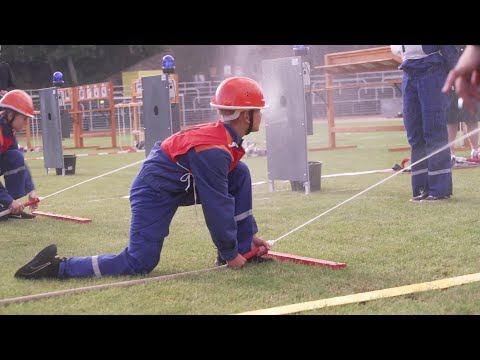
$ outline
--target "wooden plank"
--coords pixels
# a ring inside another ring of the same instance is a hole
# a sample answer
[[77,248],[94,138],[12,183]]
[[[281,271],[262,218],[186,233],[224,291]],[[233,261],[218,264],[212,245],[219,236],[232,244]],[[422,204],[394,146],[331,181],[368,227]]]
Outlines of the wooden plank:
[[326,65],[314,67],[315,69],[322,70],[329,73],[336,74],[346,74],[366,72],[380,71],[397,70],[400,64],[392,59],[379,59],[366,62],[359,62],[337,65]]
[[410,151],[411,149],[411,148],[409,145],[408,147],[404,147],[390,148],[387,150],[390,152],[397,152]]
[[420,292],[424,292],[434,290],[446,289],[452,287],[476,282],[480,282],[480,273],[466,275],[421,283],[413,284],[378,290],[330,298],[281,306],[251,311],[235,314],[238,315],[282,315],[289,314],[335,306],[364,302],[374,300],[406,295]]
[[33,211],[32,214],[35,215],[49,217],[61,220],[77,222],[78,223],[88,223],[93,221],[90,219],[72,216],[52,213],[39,211]]
[[344,263],[335,262],[307,257],[300,256],[289,254],[272,251],[268,251],[265,257],[272,257],[280,261],[288,261],[298,263],[305,265],[314,266],[321,266],[328,267],[334,269],[338,269],[345,268],[347,265]]
[[400,126],[375,126],[353,127],[334,127],[333,126],[332,131],[336,133],[358,132],[374,132],[401,131],[405,131],[405,127],[402,125],[398,125]]
[[402,59],[392,53],[389,46],[381,47],[359,50],[336,53],[332,53],[325,55],[325,65],[313,67],[315,69],[319,69],[331,74],[345,74],[363,72],[381,71],[388,70],[396,70],[402,62]]
[[346,85],[342,85],[320,88],[314,88],[310,90],[308,90],[312,92],[319,91],[335,90],[348,89],[358,88],[369,87],[379,87],[388,85],[392,85],[401,84],[403,80],[399,79],[394,79],[396,80],[386,80],[383,82],[371,82],[354,84]]
[[384,59],[393,60],[399,64],[402,64],[402,59],[392,53],[389,46],[379,47],[358,50],[327,54],[328,62],[325,63],[325,65],[343,65],[353,63],[366,63],[374,61],[381,59],[384,60]]
[[112,134],[111,131],[107,132],[108,131],[99,131],[97,132],[86,132],[81,134],[80,137],[84,138],[85,137],[111,137]]
[[311,148],[307,150],[309,151],[319,151],[330,150],[347,149],[357,148],[357,145],[348,145],[346,146],[341,146],[329,147]]

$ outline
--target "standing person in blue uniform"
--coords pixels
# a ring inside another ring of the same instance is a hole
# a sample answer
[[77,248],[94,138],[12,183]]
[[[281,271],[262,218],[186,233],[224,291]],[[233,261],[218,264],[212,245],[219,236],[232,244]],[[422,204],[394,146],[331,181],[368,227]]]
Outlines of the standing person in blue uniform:
[[[11,211],[9,215],[4,215],[0,220],[7,220],[8,218],[21,219],[33,219],[35,216],[24,212],[24,205],[17,200],[27,194],[30,201],[37,198],[37,196],[31,174],[25,162],[23,152],[19,150],[15,134],[19,131],[23,130],[30,118],[33,118],[34,114],[33,102],[30,96],[22,90],[12,90],[4,95],[0,100],[0,107],[2,111],[0,113],[0,176],[3,175],[5,182],[5,187],[0,181],[0,212],[9,209]],[[37,204],[29,206],[33,210],[37,209]]]
[[131,216],[129,245],[118,255],[108,254],[84,257],[58,258],[55,244],[46,247],[29,262],[16,272],[15,277],[31,279],[50,277],[64,278],[145,274],[151,272],[159,262],[164,239],[169,233],[169,226],[178,207],[201,203],[208,228],[219,255],[217,265],[225,263],[232,268],[240,268],[247,262],[243,255],[256,246],[260,249],[254,260],[262,261],[260,257],[268,251],[269,245],[256,235],[258,229],[252,213],[252,185],[248,167],[240,160],[245,152],[242,146],[243,136],[259,130],[262,115],[261,110],[267,107],[261,87],[253,80],[245,77],[233,77],[225,80],[218,87],[211,103],[212,107],[217,108],[221,120],[187,128],[155,144],[131,186],[130,194]]
[[[403,61],[399,68],[404,71],[402,85],[404,124],[406,129],[408,141],[411,147],[411,162],[414,163],[442,147],[448,144],[447,117],[447,97],[441,90],[446,79],[448,73],[455,65],[459,57],[459,52],[455,45],[391,45],[391,49],[394,54],[402,57]],[[451,150],[448,148],[415,165],[411,169],[412,201],[419,201],[423,202],[445,200],[450,198],[452,194]]]

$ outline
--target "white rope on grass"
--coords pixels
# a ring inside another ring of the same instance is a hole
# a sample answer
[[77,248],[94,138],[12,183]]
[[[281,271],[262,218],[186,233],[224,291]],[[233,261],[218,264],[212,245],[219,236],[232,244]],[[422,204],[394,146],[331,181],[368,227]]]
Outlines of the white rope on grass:
[[[417,161],[397,172],[396,172],[384,179],[363,190],[355,195],[345,200],[315,217],[300,225],[292,230],[281,236],[275,240],[269,240],[268,242],[271,247],[278,241],[284,238],[307,225],[337,208],[347,203],[365,193],[383,183],[396,176],[401,173],[406,171],[414,166],[448,148],[457,140],[453,140],[455,141],[450,142]],[[478,128],[473,130],[465,135],[459,138],[461,140],[466,138],[475,133],[479,132],[480,128]]]
[[138,279],[119,282],[103,284],[69,289],[44,293],[4,299],[0,299],[0,306],[26,302],[36,300],[49,298],[86,292],[94,290],[99,290],[145,284],[153,282],[168,281],[166,280],[176,279],[184,276],[198,274],[227,268],[227,265],[224,265],[216,267],[173,274],[149,278]]
[[[0,300],[0,305],[22,302],[72,293],[82,292],[91,290],[108,288],[126,286],[161,280],[156,278],[147,278],[116,283],[112,283],[94,286],[66,290],[35,295],[31,295],[18,298]],[[370,190],[384,182],[411,168],[411,167],[448,148],[454,142],[454,140],[423,158],[373,185],[326,211],[274,240],[269,240],[268,242],[270,246],[276,245],[275,243],[324,215]],[[140,161],[121,168],[96,177],[85,181],[50,195],[45,198],[55,195],[64,191],[100,177],[116,172],[123,169],[137,164],[146,160],[142,160]],[[186,275],[226,268],[226,264],[218,267],[170,275],[167,275],[168,279]],[[471,135],[480,131],[480,127],[461,137],[460,140],[464,139]],[[471,278],[467,278],[468,282],[478,281],[475,274],[465,276],[474,277],[475,280],[468,280]],[[166,277],[158,277],[162,278]]]
[[86,180],[68,187],[64,189],[58,191],[52,194],[42,197],[39,198],[41,201],[52,196],[56,195],[65,191],[81,185],[94,180],[102,177],[122,170],[136,165],[144,162],[146,160],[144,159],[141,160],[136,162],[122,167],[111,171],[106,173]]

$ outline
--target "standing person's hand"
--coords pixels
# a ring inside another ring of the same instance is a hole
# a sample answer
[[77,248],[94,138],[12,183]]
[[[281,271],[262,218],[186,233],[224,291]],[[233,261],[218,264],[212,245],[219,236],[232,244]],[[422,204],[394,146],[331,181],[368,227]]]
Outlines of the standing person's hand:
[[480,92],[477,87],[480,81],[480,46],[472,45],[468,45],[454,68],[450,71],[442,90],[445,93],[451,90],[452,86],[455,86],[456,94],[463,99],[463,103],[472,113],[476,113],[475,99],[480,101]]

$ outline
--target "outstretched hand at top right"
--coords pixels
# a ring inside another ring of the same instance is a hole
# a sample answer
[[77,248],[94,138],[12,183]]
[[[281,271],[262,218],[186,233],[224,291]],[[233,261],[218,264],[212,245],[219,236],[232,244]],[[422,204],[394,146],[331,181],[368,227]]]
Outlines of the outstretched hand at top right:
[[463,99],[463,105],[468,108],[471,113],[475,113],[476,111],[475,101],[480,100],[480,92],[477,87],[480,82],[480,46],[474,45],[467,45],[462,55],[456,65],[449,73],[445,83],[442,89],[442,92],[447,93],[454,87],[458,96]]

